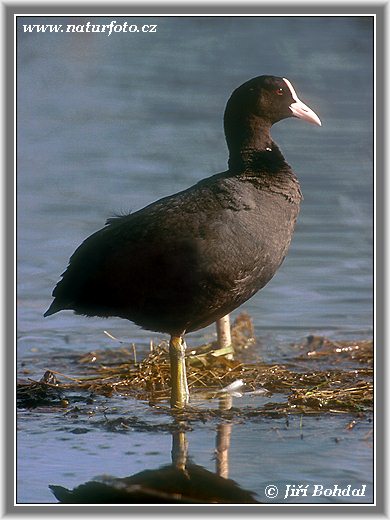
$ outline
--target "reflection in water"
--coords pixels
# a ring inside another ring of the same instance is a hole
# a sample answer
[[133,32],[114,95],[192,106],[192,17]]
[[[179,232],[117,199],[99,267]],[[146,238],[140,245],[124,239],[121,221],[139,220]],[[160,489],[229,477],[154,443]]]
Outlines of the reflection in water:
[[[228,457],[229,453],[230,443],[232,424],[228,422],[222,422],[217,426],[216,449],[216,473],[223,478],[228,478],[229,472],[229,462]],[[229,410],[232,406],[232,397],[229,393],[219,399],[219,408],[222,410]]]
[[[178,429],[172,435],[172,464],[161,467],[155,470],[145,470],[132,476],[121,478],[106,476],[80,485],[73,490],[69,490],[61,486],[49,485],[50,488],[59,502],[64,503],[233,503],[258,503],[254,498],[254,493],[243,489],[233,480],[228,479],[228,453],[230,444],[231,424],[227,423],[218,424],[216,440],[216,475],[199,465],[194,464],[188,460],[188,440],[185,433],[186,426],[185,422],[177,422]],[[225,410],[232,407],[232,396],[222,396],[220,400],[220,408]]]

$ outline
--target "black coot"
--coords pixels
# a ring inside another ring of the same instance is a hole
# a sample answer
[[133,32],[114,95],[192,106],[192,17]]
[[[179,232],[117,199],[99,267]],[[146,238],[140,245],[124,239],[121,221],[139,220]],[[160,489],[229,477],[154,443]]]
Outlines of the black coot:
[[172,387],[171,406],[183,407],[188,400],[184,358],[184,334],[205,327],[238,307],[268,283],[286,256],[299,210],[301,195],[299,183],[270,134],[271,125],[283,119],[294,116],[321,126],[318,116],[299,100],[293,87],[287,79],[271,76],[260,76],[248,81],[234,91],[227,104],[224,117],[224,128],[229,151],[229,169],[199,182],[186,190],[164,198],[132,214],[109,219],[105,227],[87,238],[72,255],[67,269],[53,291],[54,300],[44,316],[68,309],[87,316],[115,316],[127,319],[146,329],[170,334],[171,383]]

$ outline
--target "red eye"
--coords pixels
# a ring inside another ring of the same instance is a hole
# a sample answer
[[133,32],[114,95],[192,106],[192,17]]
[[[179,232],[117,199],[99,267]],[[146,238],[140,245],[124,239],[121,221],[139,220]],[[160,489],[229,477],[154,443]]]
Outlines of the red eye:
[[276,94],[281,96],[282,94],[283,96],[284,92],[283,88],[280,88],[276,90]]

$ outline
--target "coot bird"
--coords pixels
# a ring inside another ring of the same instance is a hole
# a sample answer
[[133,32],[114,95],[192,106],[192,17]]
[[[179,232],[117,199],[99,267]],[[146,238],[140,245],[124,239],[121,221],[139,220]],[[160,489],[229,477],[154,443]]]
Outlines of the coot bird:
[[184,358],[185,349],[184,334],[207,326],[240,306],[270,281],[285,257],[290,244],[301,201],[299,182],[270,135],[271,125],[285,118],[296,117],[321,126],[318,116],[299,100],[290,80],[273,76],[259,76],[248,81],[235,90],[228,101],[224,116],[224,127],[229,153],[228,170],[205,179],[185,190],[157,201],[134,213],[109,219],[104,227],[87,238],[75,251],[53,292],[54,301],[44,315],[48,316],[62,310],[73,310],[78,314],[103,317],[114,316],[130,320],[145,329],[170,334],[171,388],[171,407],[182,408],[189,401]]

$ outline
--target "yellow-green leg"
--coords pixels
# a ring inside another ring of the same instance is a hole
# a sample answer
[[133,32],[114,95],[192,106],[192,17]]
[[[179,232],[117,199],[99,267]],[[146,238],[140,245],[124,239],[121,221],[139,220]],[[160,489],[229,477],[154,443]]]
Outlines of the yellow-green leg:
[[228,314],[221,318],[216,321],[217,336],[218,344],[219,348],[224,348],[229,347],[232,343],[231,337],[230,318],[229,314]]
[[184,408],[189,400],[189,394],[186,375],[185,354],[186,345],[184,339],[180,336],[172,336],[170,339],[169,348],[171,375],[171,408]]
[[216,321],[217,337],[217,341],[219,349],[228,349],[229,346],[232,351],[231,353],[225,355],[226,359],[233,359],[233,352],[231,335],[230,318],[229,314],[228,314]]

